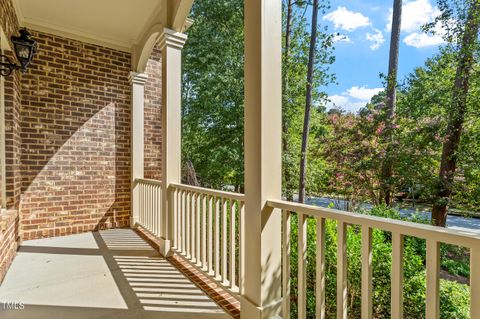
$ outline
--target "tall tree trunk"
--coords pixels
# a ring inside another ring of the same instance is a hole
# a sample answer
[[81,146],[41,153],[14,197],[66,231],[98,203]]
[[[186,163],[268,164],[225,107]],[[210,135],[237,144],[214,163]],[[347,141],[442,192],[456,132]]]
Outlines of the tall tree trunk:
[[319,0],[314,0],[313,3],[312,22],[311,29],[311,35],[309,53],[309,57],[307,73],[306,98],[304,121],[301,150],[300,169],[299,192],[299,202],[303,203],[305,199],[306,177],[306,165],[307,157],[308,141],[310,126],[310,115],[312,100],[313,80],[313,76],[315,61],[315,56],[317,37],[317,24],[319,4]]
[[471,5],[466,23],[459,54],[451,105],[448,116],[448,124],[442,152],[441,163],[439,173],[438,188],[432,210],[432,220],[435,225],[445,227],[447,218],[447,206],[450,199],[457,161],[457,154],[460,142],[467,105],[467,98],[469,90],[469,83],[473,66],[475,62],[474,57],[475,46],[480,29],[480,0],[474,0]]
[[[284,62],[284,74],[282,79],[283,97],[283,104],[284,108],[282,114],[283,114],[282,127],[282,147],[284,156],[288,154],[289,149],[288,138],[288,119],[286,115],[288,113],[286,112],[288,105],[287,101],[288,99],[288,73],[289,61],[290,47],[291,27],[293,7],[292,0],[287,0],[287,9],[286,26],[285,37]],[[284,179],[285,183],[286,195],[287,200],[293,200],[293,190],[291,186],[292,177],[288,163],[284,163],[283,168]]]
[[184,176],[186,184],[189,185],[196,186],[200,186],[200,184],[197,177],[196,171],[192,162],[190,161],[192,160],[187,160],[185,164],[184,172]]
[[384,135],[386,143],[386,148],[385,157],[381,169],[381,198],[387,206],[391,205],[392,188],[391,183],[392,174],[393,170],[392,149],[394,123],[396,104],[396,91],[398,67],[399,51],[401,26],[402,4],[402,0],[394,0],[390,47],[387,86],[387,94],[385,112],[385,124]]

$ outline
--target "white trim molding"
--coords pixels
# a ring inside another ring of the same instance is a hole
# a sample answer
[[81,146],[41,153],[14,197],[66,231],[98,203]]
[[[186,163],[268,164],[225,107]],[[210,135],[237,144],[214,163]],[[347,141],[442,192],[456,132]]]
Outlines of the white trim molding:
[[173,48],[182,49],[187,39],[187,35],[183,33],[177,32],[173,30],[166,28],[164,28],[159,40],[159,46],[160,50],[162,50],[167,46]]
[[129,82],[132,84],[143,85],[147,82],[148,78],[148,75],[144,73],[130,72],[129,77]]
[[110,48],[124,52],[131,52],[132,46],[135,44],[132,42],[128,42],[120,41],[84,32],[50,24],[49,23],[36,21],[32,19],[25,19],[20,23],[22,27],[25,27],[34,30],[59,36],[104,47]]

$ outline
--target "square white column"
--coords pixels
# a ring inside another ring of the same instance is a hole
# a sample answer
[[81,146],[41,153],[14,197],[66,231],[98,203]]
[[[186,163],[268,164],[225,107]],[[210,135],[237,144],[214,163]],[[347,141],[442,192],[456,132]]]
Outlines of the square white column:
[[281,199],[281,135],[282,88],[281,83],[281,0],[245,0],[245,151],[245,213],[241,230],[243,265],[243,293],[241,299],[241,318],[268,318],[277,317],[280,313],[282,301],[281,296],[281,211],[267,207],[267,200]]
[[129,78],[132,88],[131,117],[131,214],[130,225],[133,229],[138,221],[140,208],[139,205],[139,191],[135,181],[138,178],[144,178],[144,106],[145,84],[148,78],[147,74],[131,72]]
[[160,252],[163,256],[167,256],[171,254],[173,225],[173,209],[169,189],[170,183],[181,183],[181,177],[181,80],[182,76],[181,71],[181,51],[187,38],[185,34],[165,28],[160,36],[159,45],[162,52],[162,182],[162,207],[160,241]]

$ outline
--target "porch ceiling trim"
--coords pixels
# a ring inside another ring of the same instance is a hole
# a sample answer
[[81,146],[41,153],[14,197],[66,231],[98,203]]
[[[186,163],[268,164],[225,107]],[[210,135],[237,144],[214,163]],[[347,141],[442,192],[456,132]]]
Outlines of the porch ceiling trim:
[[120,41],[82,32],[83,31],[76,31],[58,26],[48,24],[44,22],[36,23],[29,19],[27,20],[23,20],[20,24],[21,26],[38,31],[56,35],[71,39],[93,44],[114,49],[125,52],[131,52],[132,43]]
[[[40,17],[26,16],[24,8],[22,5],[22,0],[12,0],[19,22],[20,26],[76,40],[89,43],[114,49],[125,52],[132,52],[134,48],[142,39],[145,33],[150,29],[153,24],[158,23],[163,5],[163,1],[158,1],[158,4],[153,11],[149,12],[149,16],[145,16],[145,19],[139,19],[144,22],[140,29],[141,31],[134,37],[122,37],[118,36],[114,37],[106,35],[104,31],[99,29],[97,33],[87,32],[73,25],[56,24],[55,22],[46,21]],[[129,23],[124,18],[122,23]],[[91,10],[95,10],[95,8],[91,8]],[[111,13],[111,15],[115,15],[115,13]]]

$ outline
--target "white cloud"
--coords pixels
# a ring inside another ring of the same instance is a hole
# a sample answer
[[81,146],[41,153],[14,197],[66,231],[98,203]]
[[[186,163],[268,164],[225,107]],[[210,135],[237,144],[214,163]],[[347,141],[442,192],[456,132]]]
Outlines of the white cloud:
[[323,20],[331,21],[336,29],[341,29],[347,31],[352,31],[358,28],[371,25],[369,18],[358,12],[354,12],[349,10],[345,7],[339,6],[336,10],[324,16]]
[[340,108],[348,112],[352,112],[353,113],[358,112],[360,108],[364,107],[371,99],[375,95],[384,89],[382,88],[371,88],[354,86],[347,90],[340,95],[333,95],[329,97],[330,101],[327,105],[327,110],[335,107]]
[[421,48],[433,46],[437,46],[446,42],[443,37],[446,33],[446,31],[441,24],[437,24],[434,29],[435,34],[429,34],[422,32],[415,32],[411,33],[404,38],[403,41],[406,45],[412,46],[417,48]]
[[445,42],[443,38],[439,35],[435,34],[436,35],[431,35],[424,33],[415,32],[410,34],[403,39],[403,42],[408,45],[417,48],[421,48],[440,45],[441,44]]
[[[435,28],[435,34],[428,34],[422,31],[421,27],[426,24],[432,22],[442,13],[436,6],[432,5],[431,0],[412,0],[404,2],[402,9],[402,18],[401,25],[402,31],[407,33],[407,36],[402,40],[406,45],[415,47],[416,48],[421,48],[433,46],[437,46],[445,42],[441,36],[445,34],[445,30],[443,30],[441,25],[437,25]],[[390,9],[389,22],[386,27],[387,30],[391,30],[392,16],[393,9]]]
[[372,88],[370,89],[364,86],[363,87],[353,86],[353,87],[349,89],[346,91],[349,96],[356,99],[363,100],[361,101],[369,102],[373,96],[377,94],[383,90],[383,88]]
[[365,102],[353,101],[347,97],[342,95],[333,95],[329,97],[330,100],[331,101],[327,103],[327,109],[329,110],[333,108],[338,108],[348,112],[354,113],[358,112],[358,110],[366,105],[366,103]]
[[339,42],[348,43],[352,43],[352,40],[347,35],[337,34],[333,36],[332,41],[335,43]]
[[335,105],[337,106],[341,106],[349,102],[349,98],[347,96],[341,95],[331,95],[333,96],[329,96],[330,102]]
[[384,42],[385,40],[382,31],[378,30],[379,29],[374,29],[374,33],[367,33],[366,35],[366,39],[371,42],[370,48],[373,50],[375,50],[379,48]]
[[[402,9],[401,27],[402,31],[407,32],[415,32],[419,31],[422,26],[428,23],[433,22],[435,18],[441,14],[441,11],[436,7],[431,4],[430,0],[413,0],[404,2]],[[387,30],[391,30],[392,18],[393,13],[393,9],[390,9],[389,17],[389,21],[386,27]]]

